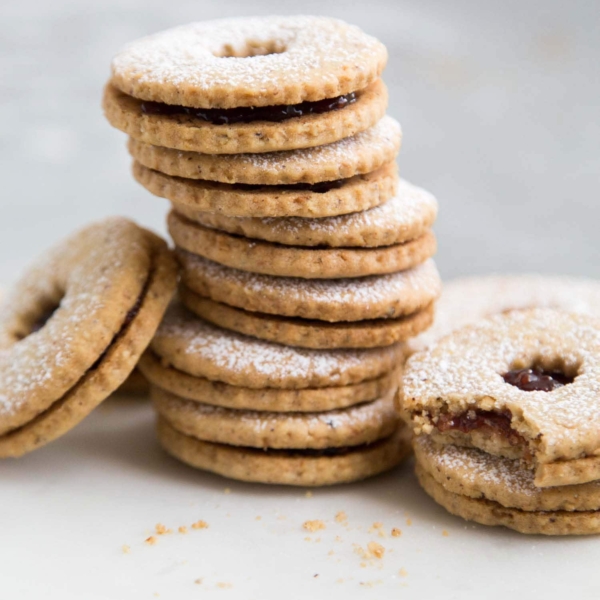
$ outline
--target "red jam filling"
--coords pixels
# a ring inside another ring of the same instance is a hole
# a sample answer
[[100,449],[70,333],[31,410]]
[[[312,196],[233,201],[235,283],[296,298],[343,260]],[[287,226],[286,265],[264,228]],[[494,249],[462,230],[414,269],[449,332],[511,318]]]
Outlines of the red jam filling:
[[549,392],[573,382],[573,378],[567,377],[564,373],[552,371],[547,371],[537,368],[528,368],[530,369],[511,370],[503,375],[504,381],[524,391],[540,391]]

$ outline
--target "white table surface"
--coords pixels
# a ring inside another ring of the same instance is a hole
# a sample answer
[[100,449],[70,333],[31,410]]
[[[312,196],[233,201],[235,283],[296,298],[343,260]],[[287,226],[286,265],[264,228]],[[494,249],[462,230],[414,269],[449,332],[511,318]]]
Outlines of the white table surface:
[[[154,438],[152,412],[145,402],[109,402],[61,440],[21,460],[0,462],[0,598],[10,600],[130,600],[158,598],[180,600],[209,596],[255,600],[310,598],[506,599],[511,598],[580,599],[600,597],[600,543],[596,538],[543,539],[463,523],[436,506],[417,486],[410,465],[361,484],[314,491],[310,499],[303,490],[243,485],[191,470],[162,454]],[[444,276],[511,270],[598,276],[600,139],[599,10],[593,0],[507,0],[503,2],[415,0],[328,1],[305,0],[303,12],[336,15],[356,23],[383,40],[391,52],[385,78],[390,90],[390,113],[401,121],[405,136],[399,162],[402,175],[434,192],[440,200],[438,263]],[[245,14],[296,13],[300,5],[288,0],[170,0],[8,0],[0,3],[0,282],[10,282],[51,243],[89,221],[110,214],[125,214],[164,233],[165,201],[153,197],[131,180],[124,136],[108,127],[98,107],[111,56],[122,44],[141,35],[197,19]],[[161,536],[154,547],[144,543],[157,522],[173,529],[200,519],[209,522],[209,529]],[[364,562],[354,548],[375,540],[387,548],[383,559]],[[369,530],[374,522],[403,530],[401,538],[381,538]],[[310,536],[301,526],[308,519],[324,519],[327,528]],[[333,520],[341,509],[349,515],[347,528]]]
[[[418,488],[410,463],[390,473],[362,483],[312,491],[309,498],[303,488],[270,487],[238,483],[191,469],[166,456],[155,441],[152,410],[145,400],[111,399],[73,432],[44,449],[23,458],[0,462],[0,495],[2,502],[0,557],[0,598],[27,600],[165,599],[184,600],[209,596],[246,600],[313,598],[502,599],[509,597],[556,598],[598,598],[600,547],[596,538],[560,538],[526,537],[504,529],[471,525],[447,514]],[[373,540],[385,547],[383,559],[363,559],[357,546],[364,548]],[[158,523],[175,530],[150,546],[145,543]],[[302,527],[305,520],[324,520],[326,529],[311,534]],[[199,520],[207,521],[208,529],[192,530],[190,525]],[[339,524],[334,517],[340,511],[347,513],[347,524]],[[380,537],[372,524],[380,522],[387,537]],[[402,530],[401,537],[390,537],[392,526]],[[189,526],[188,534],[177,533],[179,525]]]

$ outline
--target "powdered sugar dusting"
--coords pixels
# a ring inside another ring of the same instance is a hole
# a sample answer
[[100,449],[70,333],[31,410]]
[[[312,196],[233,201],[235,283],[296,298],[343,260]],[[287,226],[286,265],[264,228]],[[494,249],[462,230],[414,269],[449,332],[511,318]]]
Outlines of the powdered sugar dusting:
[[[399,349],[395,347],[371,350],[315,350],[290,347],[260,340],[217,327],[194,316],[178,304],[173,304],[169,309],[152,343],[152,349],[177,366],[178,354],[194,359],[197,364],[202,363],[222,374],[222,381],[228,382],[242,374],[256,373],[260,377],[278,379],[308,380],[314,376],[329,379],[334,386],[345,371],[359,367],[371,357],[385,356],[394,357]],[[178,349],[174,352],[170,350],[172,343]]]
[[[412,356],[407,363],[403,382],[405,409],[435,414],[450,402],[456,411],[486,405],[486,410],[510,409],[515,424],[522,423],[533,436],[541,435],[539,446],[535,446],[536,457],[541,462],[592,455],[600,446],[600,322],[589,317],[545,309],[534,309],[497,315],[452,333],[441,340],[429,350]],[[535,364],[547,365],[577,374],[574,382],[551,392],[536,391],[526,392],[505,382],[501,376],[513,368],[529,367]]]
[[431,328],[410,342],[410,346],[416,350],[423,350],[445,335],[456,329],[491,315],[508,311],[539,307],[544,308],[555,308],[575,313],[586,314],[600,317],[600,282],[596,281],[569,277],[533,275],[490,275],[492,276],[463,278],[444,283],[444,292],[437,304],[434,324]]
[[[198,93],[210,94],[212,90],[227,89],[233,94],[240,92],[242,99],[249,94],[256,95],[279,89],[296,88],[300,82],[314,82],[315,86],[342,82],[349,66],[366,77],[375,69],[385,52],[380,42],[356,28],[337,20],[321,17],[296,16],[290,17],[246,18],[228,19],[195,23],[172,29],[130,43],[113,60],[112,66],[114,77],[121,77],[130,85],[149,83],[175,87],[184,85]],[[264,47],[275,53],[242,58],[258,47]]]
[[227,267],[186,251],[179,251],[185,269],[190,271],[190,277],[207,280],[212,285],[216,286],[224,282],[234,283],[236,287],[258,294],[268,294],[272,296],[285,297],[291,303],[302,303],[308,300],[315,303],[331,305],[357,305],[368,307],[375,303],[396,300],[409,293],[418,294],[422,299],[431,301],[437,297],[441,285],[439,275],[434,263],[431,259],[411,269],[391,274],[357,278],[322,280],[272,276],[256,274]]
[[[108,332],[119,325],[113,321],[122,317],[115,313],[110,318],[104,314],[108,301],[123,303],[119,290],[114,289],[115,280],[112,275],[132,268],[142,247],[139,239],[130,234],[134,225],[123,219],[110,219],[76,234],[50,251],[33,265],[7,295],[0,310],[0,431],[10,429],[40,412],[63,395],[83,374],[105,349],[101,345]],[[42,329],[28,336],[23,330],[28,318],[39,310],[38,303],[46,303],[57,301],[60,305]],[[124,235],[130,239],[130,244],[124,243]]]
[[[303,218],[295,217],[254,219],[270,229],[276,234],[299,233],[307,231],[317,234],[325,235],[337,234],[341,236],[345,233],[349,235],[361,235],[368,238],[369,231],[386,232],[392,233],[412,227],[416,223],[422,222],[427,218],[433,221],[437,212],[437,203],[434,197],[424,190],[412,185],[404,180],[400,180],[396,196],[383,204],[368,210],[344,215],[322,218]],[[250,218],[239,218],[240,221],[250,221]]]
[[166,417],[172,411],[181,419],[191,423],[209,418],[224,425],[229,423],[233,425],[239,424],[257,434],[268,434],[278,427],[284,427],[301,432],[306,436],[306,447],[314,447],[309,438],[324,426],[331,430],[352,429],[361,433],[367,424],[371,427],[379,427],[396,419],[393,404],[393,395],[389,394],[379,399],[340,410],[309,413],[283,413],[247,410],[234,410],[186,400],[169,394],[167,401],[161,399],[157,402],[159,410],[164,403],[166,410]]

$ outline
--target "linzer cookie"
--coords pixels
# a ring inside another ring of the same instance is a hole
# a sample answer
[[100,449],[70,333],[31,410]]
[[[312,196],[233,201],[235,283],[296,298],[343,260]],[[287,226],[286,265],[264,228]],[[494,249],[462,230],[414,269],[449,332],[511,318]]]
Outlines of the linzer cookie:
[[424,333],[411,340],[409,346],[414,351],[423,350],[454,330],[495,314],[517,310],[536,308],[551,308],[577,313],[600,317],[600,283],[589,279],[559,276],[530,275],[494,275],[463,278],[444,283],[444,294],[436,304],[436,313],[433,326]]
[[73,427],[125,381],[152,337],[174,291],[177,274],[176,263],[162,240],[124,219],[114,218],[86,228],[52,249],[42,260],[33,265],[5,298],[0,317],[0,457],[18,456],[33,450],[59,437]]
[[180,286],[180,298],[187,308],[205,320],[221,327],[252,336],[286,345],[310,348],[371,348],[385,346],[408,340],[429,327],[433,320],[433,303],[415,313],[396,318],[355,321],[332,322],[285,317],[247,311],[214,301],[196,294],[187,288]]
[[351,482],[373,476],[393,468],[410,454],[410,433],[407,427],[398,428],[394,434],[373,444],[342,448],[330,448],[322,450],[267,450],[206,442],[180,432],[163,419],[159,418],[157,430],[159,441],[167,452],[188,465],[242,481],[299,486],[323,486]]
[[600,479],[600,441],[597,400],[600,389],[600,322],[589,317],[546,309],[532,309],[501,314],[451,333],[427,351],[413,355],[407,362],[402,391],[402,407],[409,413],[416,433],[429,435],[439,442],[478,448],[487,453],[521,461],[535,472],[534,483],[537,487],[576,485]]
[[374,400],[383,396],[396,389],[400,374],[398,370],[354,384],[340,386],[334,385],[319,387],[292,389],[268,387],[262,388],[251,388],[233,385],[188,374],[175,368],[163,365],[159,357],[150,351],[145,353],[140,360],[140,368],[151,383],[156,387],[183,398],[205,403],[209,398],[211,405],[241,410],[262,411],[283,413],[290,412],[319,412],[335,410]]
[[213,154],[264,152],[316,146],[331,143],[374,125],[385,114],[388,94],[379,78],[387,59],[386,49],[379,41],[340,21],[321,17],[268,17],[232,19],[190,24],[141,39],[128,45],[113,59],[111,79],[105,91],[104,110],[110,122],[133,137],[154,145]]
[[324,247],[360,247],[367,248],[388,246],[402,243],[418,238],[427,232],[433,224],[437,215],[437,203],[431,194],[406,182],[401,180],[396,195],[385,203],[372,209],[334,217],[316,219],[293,217],[268,218],[244,217],[229,217],[221,214],[194,210],[184,206],[174,205],[172,209],[184,217],[205,227],[224,231],[231,234],[289,246]]
[[426,437],[418,437],[414,443],[417,465],[417,475],[422,486],[433,498],[450,512],[460,517],[487,525],[500,525],[528,534],[561,535],[580,535],[600,533],[600,482],[542,488],[535,486],[533,472],[522,465],[519,460],[494,456],[477,449],[438,444]]
[[277,277],[252,273],[226,267],[180,249],[176,254],[182,267],[182,280],[185,286],[198,295],[248,311],[331,322],[392,319],[416,313],[426,308],[440,295],[441,281],[433,261],[429,260],[409,270],[391,274],[349,279],[309,279]]
[[150,346],[151,350],[160,357],[164,366],[171,366],[190,375],[239,386],[258,389],[268,387],[291,389],[301,389],[314,387],[350,385],[376,378],[395,369],[403,357],[403,347],[398,344],[384,348],[357,350],[320,350],[298,349],[263,341],[216,327],[196,317],[176,302],[169,309]]
[[419,265],[435,254],[437,247],[435,235],[430,230],[415,239],[394,245],[372,248],[310,248],[299,246],[287,246],[236,236],[200,225],[188,220],[172,210],[168,218],[168,229],[176,245],[180,248],[233,268],[268,275],[317,279],[349,278],[397,272]]
[[260,154],[214,155],[178,151],[150,145],[131,139],[129,149],[134,158],[133,172],[136,179],[152,193],[194,210],[209,211],[234,216],[274,217],[281,216],[322,217],[364,210],[383,203],[394,195],[397,183],[396,167],[394,160],[400,145],[400,128],[397,122],[385,116],[376,126],[356,135],[325,146],[301,150]]
[[393,405],[392,394],[367,403],[362,403],[348,408],[322,412],[286,413],[231,409],[184,399],[154,387],[151,392],[156,411],[181,433],[206,441],[237,446],[278,449],[321,449],[356,446],[372,443],[389,436],[397,429],[398,420]]

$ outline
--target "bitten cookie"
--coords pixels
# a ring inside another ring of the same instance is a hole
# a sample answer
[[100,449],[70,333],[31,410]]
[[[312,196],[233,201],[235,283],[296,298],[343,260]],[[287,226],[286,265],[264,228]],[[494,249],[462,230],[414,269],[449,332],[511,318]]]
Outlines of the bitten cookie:
[[88,227],[58,245],[31,267],[4,300],[0,316],[0,456],[18,456],[35,449],[57,438],[73,427],[123,382],[132,371],[156,330],[175,288],[177,275],[177,266],[165,243],[156,236],[125,219],[113,218]]
[[600,424],[596,401],[600,392],[600,322],[588,317],[543,308],[501,314],[451,333],[427,351],[413,355],[407,362],[402,389],[402,406],[410,415],[417,434],[424,433],[441,442],[476,447],[495,455],[521,459],[535,470],[535,485],[541,487],[578,484],[600,479]]
[[215,154],[273,151],[322,145],[354,134],[375,124],[385,113],[388,97],[379,78],[387,59],[385,47],[375,39],[340,21],[322,17],[268,17],[231,19],[195,23],[156,34],[129,44],[113,59],[111,79],[105,93],[104,108],[110,123],[135,137],[155,145]]

